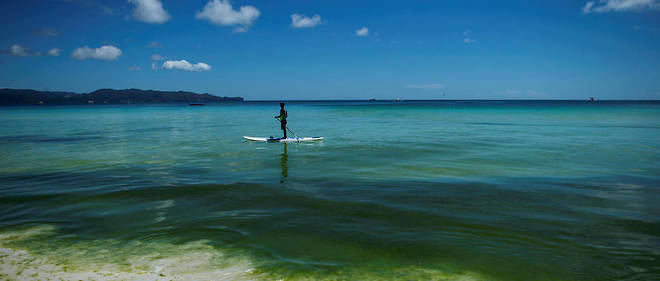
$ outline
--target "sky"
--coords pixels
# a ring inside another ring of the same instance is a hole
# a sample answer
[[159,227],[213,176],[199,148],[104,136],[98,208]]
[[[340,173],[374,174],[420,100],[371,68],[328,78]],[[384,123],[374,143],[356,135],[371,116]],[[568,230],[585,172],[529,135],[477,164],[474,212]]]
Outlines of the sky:
[[224,96],[241,96],[248,100],[335,99],[585,99],[660,99],[660,0],[501,0],[390,1],[322,0],[315,1],[271,0],[26,0],[0,2],[0,87],[57,91],[90,92],[100,88],[180,90]]

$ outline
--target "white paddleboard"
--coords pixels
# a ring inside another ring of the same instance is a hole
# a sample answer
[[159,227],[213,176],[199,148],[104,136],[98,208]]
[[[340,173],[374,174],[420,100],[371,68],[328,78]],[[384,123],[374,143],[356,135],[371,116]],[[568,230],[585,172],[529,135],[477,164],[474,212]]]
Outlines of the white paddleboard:
[[255,137],[243,136],[245,139],[253,141],[275,142],[295,142],[310,141],[314,141],[323,140],[323,137],[312,137],[292,138],[288,138],[284,139],[280,138],[273,138]]

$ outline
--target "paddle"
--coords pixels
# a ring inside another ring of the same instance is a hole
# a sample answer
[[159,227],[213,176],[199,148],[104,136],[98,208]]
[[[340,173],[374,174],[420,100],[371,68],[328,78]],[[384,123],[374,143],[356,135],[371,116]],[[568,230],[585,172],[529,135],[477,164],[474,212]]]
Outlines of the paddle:
[[[289,126],[285,126],[287,130],[293,134],[296,138],[299,138],[292,130],[287,127]],[[277,120],[276,116],[275,119]],[[279,123],[279,120],[278,121]]]

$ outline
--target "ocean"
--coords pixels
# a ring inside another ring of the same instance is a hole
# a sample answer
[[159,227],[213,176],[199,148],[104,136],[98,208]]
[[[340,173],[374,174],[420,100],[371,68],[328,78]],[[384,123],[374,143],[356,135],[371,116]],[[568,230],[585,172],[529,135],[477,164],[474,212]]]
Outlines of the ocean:
[[223,103],[192,107],[185,104],[0,107],[0,280],[336,280],[660,280],[660,101],[606,101],[595,103],[576,101],[312,101],[287,103],[289,127],[299,136],[324,136],[324,141],[286,144],[245,141],[242,136],[279,137],[278,102]]

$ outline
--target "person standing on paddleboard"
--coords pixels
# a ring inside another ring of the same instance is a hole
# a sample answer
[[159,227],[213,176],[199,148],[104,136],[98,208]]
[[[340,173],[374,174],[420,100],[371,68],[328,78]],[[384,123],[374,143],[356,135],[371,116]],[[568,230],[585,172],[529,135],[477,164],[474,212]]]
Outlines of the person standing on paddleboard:
[[287,130],[287,119],[286,121],[287,115],[288,115],[286,109],[285,111],[284,103],[281,102],[280,105],[281,109],[280,110],[280,114],[279,116],[275,116],[274,118],[279,119],[281,124],[281,128],[283,132],[283,139],[286,139],[287,137],[286,128]]

